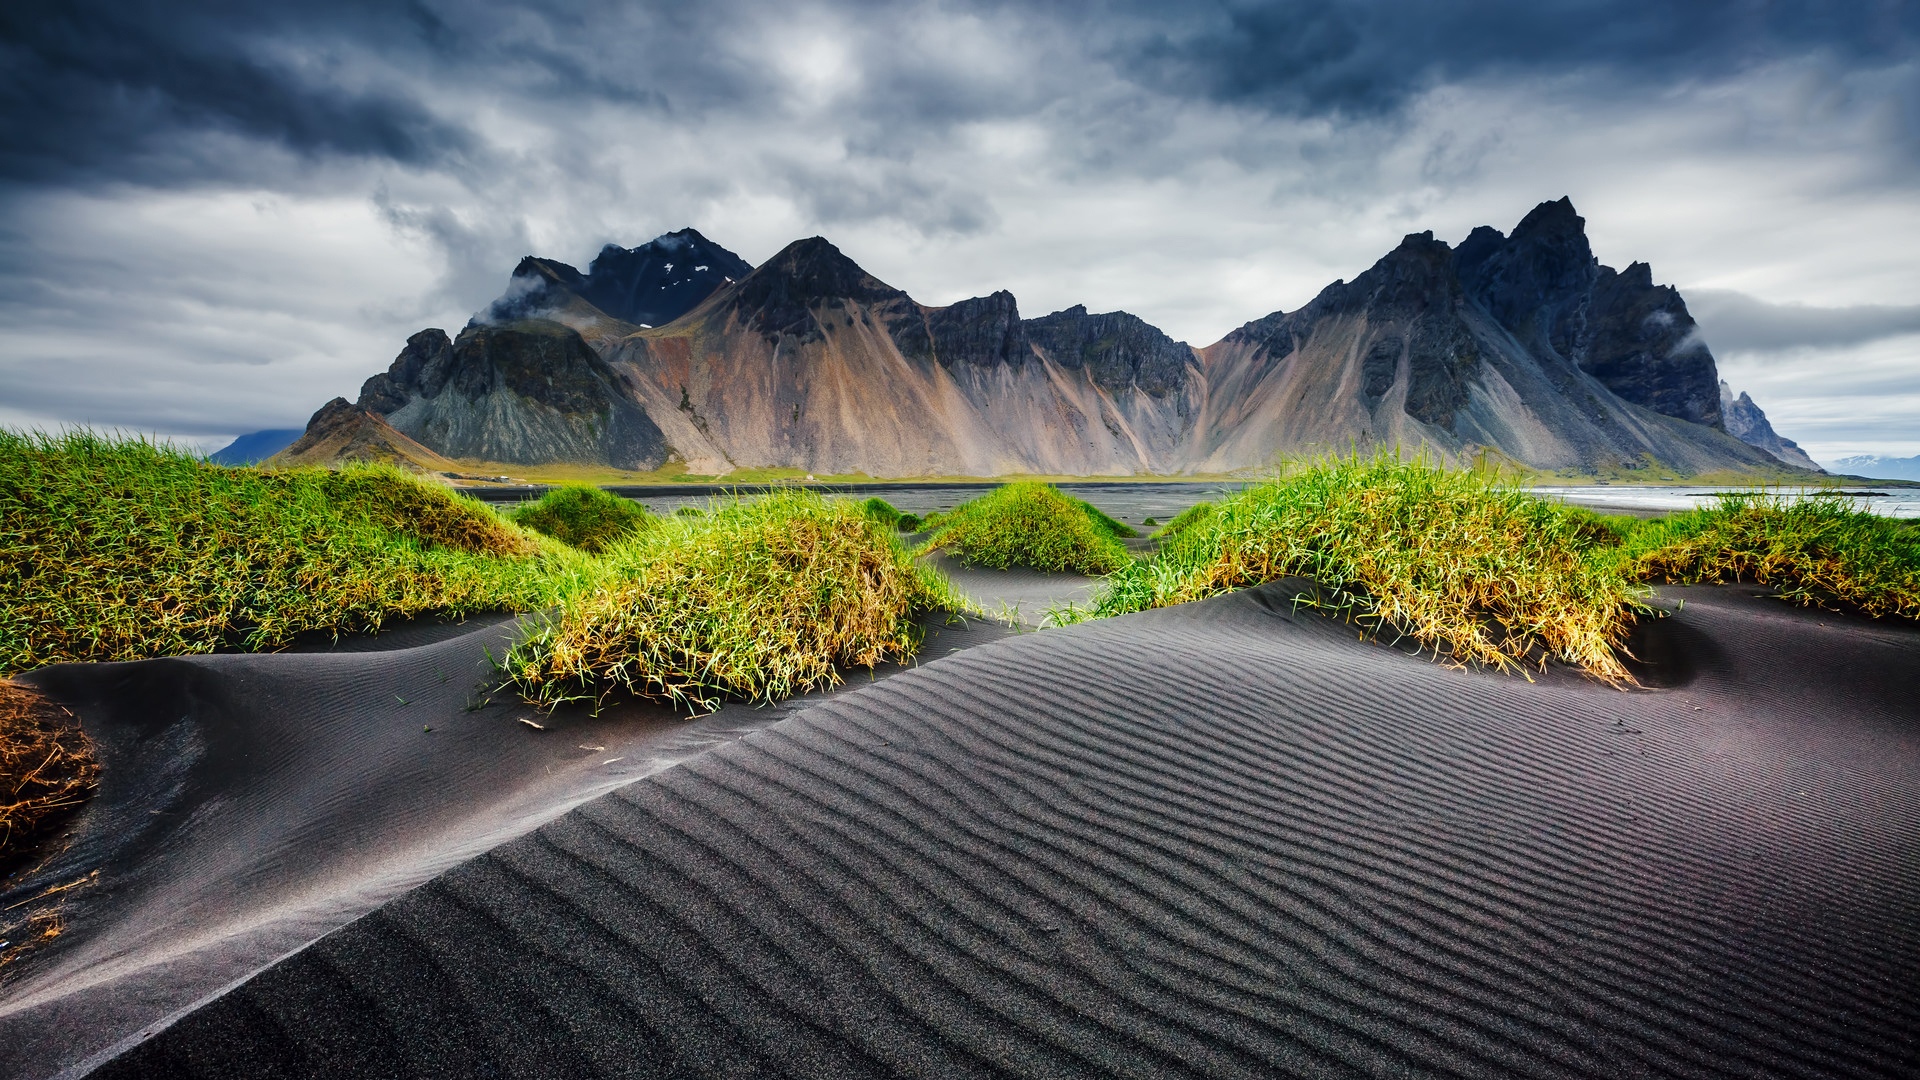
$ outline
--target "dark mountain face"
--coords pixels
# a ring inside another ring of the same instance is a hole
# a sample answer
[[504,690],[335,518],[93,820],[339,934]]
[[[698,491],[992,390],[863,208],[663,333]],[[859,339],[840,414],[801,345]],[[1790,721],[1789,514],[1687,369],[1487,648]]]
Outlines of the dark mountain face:
[[535,316],[563,305],[571,295],[616,319],[642,326],[662,326],[686,313],[724,285],[746,278],[753,268],[741,258],[690,228],[663,235],[633,249],[605,245],[584,274],[568,264],[528,255],[515,269],[506,292],[475,323],[502,323]]
[[454,365],[453,343],[441,328],[429,328],[412,335],[387,371],[373,376],[364,382],[358,401],[359,406],[384,415],[401,409],[412,396],[437,396],[450,376]]
[[1057,364],[1070,370],[1084,368],[1095,384],[1115,394],[1135,387],[1158,399],[1183,386],[1188,365],[1194,360],[1192,350],[1136,316],[1120,311],[1091,315],[1084,306],[1077,306],[1025,322],[1026,335]]
[[1475,229],[1454,254],[1454,266],[1465,292],[1525,347],[1571,361],[1627,402],[1694,423],[1722,427],[1716,364],[1695,335],[1696,326],[1677,290],[1653,284],[1649,265],[1635,262],[1623,273],[1596,263],[1584,232],[1584,222],[1566,198],[1541,204],[1507,238],[1488,226]]
[[613,317],[644,326],[662,326],[691,310],[720,287],[745,278],[753,268],[742,259],[689,228],[661,236],[632,250],[608,244],[594,259],[578,291],[583,298]]
[[1584,232],[1584,222],[1567,198],[1540,204],[1504,239],[1493,228],[1477,228],[1462,245],[1454,266],[1464,292],[1530,348],[1548,347],[1560,357],[1578,362],[1589,342],[1588,312],[1593,284],[1599,269]]
[[1716,367],[1709,350],[1697,337],[1697,327],[1678,292],[1670,286],[1653,284],[1649,264],[1637,262],[1618,274],[1603,265],[1595,282],[1589,319],[1593,336],[1580,366],[1624,399],[1668,415],[1716,428],[1723,428],[1723,412]]
[[502,325],[470,325],[451,343],[440,329],[414,334],[386,372],[372,377],[363,387],[358,407],[382,416],[397,430],[448,457],[517,463],[560,461],[600,462],[624,468],[653,468],[665,459],[667,448],[660,430],[633,399],[624,377],[609,366],[575,330],[557,322],[529,318]]
[[907,294],[871,276],[824,238],[814,237],[792,243],[739,282],[727,303],[743,323],[772,341],[786,335],[807,343],[821,339],[821,319],[839,319],[850,323],[854,316],[846,310],[850,302],[881,311],[891,321],[896,318],[912,322],[917,310]]
[[1454,270],[1454,251],[1427,232],[1407,236],[1398,248],[1351,282],[1336,282],[1295,313],[1276,313],[1233,332],[1228,340],[1251,340],[1278,357],[1296,350],[1324,319],[1365,316],[1367,328],[1360,389],[1370,410],[1376,408],[1399,378],[1404,361],[1408,385],[1404,410],[1415,418],[1444,429],[1453,427],[1455,411],[1467,402],[1469,381],[1481,358],[1473,336],[1457,315],[1465,296]]
[[959,363],[987,367],[999,364],[1019,366],[1032,358],[1031,344],[1012,293],[1002,290],[985,297],[970,298],[927,313],[927,327],[939,362],[950,368]]

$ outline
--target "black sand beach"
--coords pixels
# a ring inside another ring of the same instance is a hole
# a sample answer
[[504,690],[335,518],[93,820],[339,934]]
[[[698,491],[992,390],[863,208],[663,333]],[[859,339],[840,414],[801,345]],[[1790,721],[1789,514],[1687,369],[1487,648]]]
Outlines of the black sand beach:
[[[23,1003],[49,972],[8,987],[0,1018],[8,1074],[39,1077],[77,1066],[101,1077],[416,1076],[1914,1075],[1920,1062],[1920,630],[1789,608],[1740,588],[1666,589],[1686,606],[1641,639],[1648,689],[1621,692],[1560,671],[1522,678],[1457,670],[1356,638],[1346,626],[1291,609],[1285,584],[1211,601],[986,644],[847,692],[585,802],[551,823],[460,864],[187,1012],[83,1063],[62,1037],[129,1013],[109,986]],[[474,755],[349,800],[360,820],[453,803],[525,766]],[[106,671],[57,670],[37,678],[92,717],[115,694]],[[208,896],[234,896],[217,859],[165,846],[197,872]],[[339,842],[350,827],[262,821],[259,829]],[[223,658],[227,667],[314,658]]]

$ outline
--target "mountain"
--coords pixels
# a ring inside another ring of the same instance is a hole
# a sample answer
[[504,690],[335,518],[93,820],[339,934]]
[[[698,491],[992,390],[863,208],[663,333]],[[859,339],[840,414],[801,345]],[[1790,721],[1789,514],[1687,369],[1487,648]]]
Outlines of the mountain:
[[1226,473],[1266,468],[1282,457],[1390,445],[1462,463],[1486,457],[1569,474],[1778,472],[1781,460],[1728,434],[1715,364],[1677,290],[1656,283],[1644,262],[1617,273],[1594,259],[1579,216],[1566,198],[1539,205],[1509,235],[1482,226],[1456,248],[1420,232],[1350,282],[1336,281],[1299,310],[1272,312],[1197,350],[1126,312],[1090,313],[1083,305],[1027,319],[1007,291],[931,307],[873,276],[822,237],[798,240],[755,269],[688,229],[634,249],[606,248],[587,271],[530,256],[516,268],[507,293],[450,342],[441,330],[415,335],[387,372],[367,381],[359,403],[398,432],[445,456],[503,462],[580,461],[644,470],[672,460],[705,475],[765,467],[886,477]]
[[235,466],[253,465],[270,458],[284,450],[303,434],[303,429],[267,429],[238,436],[228,445],[208,456],[207,460],[216,464]]
[[584,274],[568,264],[527,256],[514,271],[507,292],[475,322],[501,323],[572,309],[577,317],[602,316],[626,325],[627,330],[663,325],[685,314],[717,289],[747,276],[753,268],[738,256],[689,228],[663,235],[633,249],[605,245]]
[[443,330],[429,329],[413,335],[388,369],[365,382],[357,405],[404,435],[447,457],[506,463],[583,462],[644,471],[664,464],[669,451],[660,429],[634,399],[630,378],[610,367],[573,327],[548,319],[524,318],[505,324],[471,325],[451,342]]
[[1725,434],[1718,407],[1716,368],[1676,293],[1653,283],[1643,263],[1619,275],[1593,259],[1581,219],[1564,199],[1539,205],[1509,235],[1479,227],[1455,250],[1427,233],[1414,234],[1353,282],[1335,282],[1304,307],[1250,322],[1201,352],[1208,410],[1196,422],[1188,468],[1223,472],[1283,454],[1377,444],[1426,449],[1452,461],[1489,453],[1538,469],[1584,473],[1670,469],[1685,473],[1774,468],[1772,459]]
[[366,462],[392,464],[418,471],[436,472],[450,470],[456,464],[394,429],[377,414],[339,397],[324,405],[314,414],[301,437],[270,460],[276,465],[327,465],[345,462]]
[[1735,398],[1729,385],[1723,380],[1718,383],[1722,412],[1728,433],[1748,444],[1764,450],[1788,465],[1817,472],[1823,471],[1796,443],[1777,434],[1764,413],[1744,391]]
[[1920,481],[1920,456],[1898,458],[1879,455],[1857,455],[1837,459],[1833,464],[1835,471],[1869,478]]

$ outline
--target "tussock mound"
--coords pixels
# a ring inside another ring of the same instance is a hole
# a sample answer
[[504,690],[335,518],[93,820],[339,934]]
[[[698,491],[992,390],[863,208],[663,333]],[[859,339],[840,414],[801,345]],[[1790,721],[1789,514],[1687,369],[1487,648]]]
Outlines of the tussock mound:
[[0,671],[17,671],[70,660],[124,660],[237,646],[271,648],[306,630],[371,631],[390,619],[491,610],[532,610],[545,603],[538,543],[482,505],[383,465],[270,472],[212,466],[183,453],[143,442],[117,442],[86,434],[28,436],[0,432]]
[[947,551],[964,563],[998,569],[1017,567],[1040,571],[1100,575],[1116,571],[1130,560],[1120,537],[1138,534],[1090,505],[1045,484],[1016,481],[928,520],[932,533],[924,549]]

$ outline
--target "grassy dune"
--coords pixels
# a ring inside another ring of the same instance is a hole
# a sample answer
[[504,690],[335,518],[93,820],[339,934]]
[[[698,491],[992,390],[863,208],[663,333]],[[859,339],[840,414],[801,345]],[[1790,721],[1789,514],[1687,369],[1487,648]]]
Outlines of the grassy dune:
[[1871,616],[1920,619],[1920,523],[1886,518],[1858,509],[1852,500],[1833,494],[1792,501],[1764,491],[1723,496],[1717,505],[1642,524],[1625,539],[1620,556],[1629,573],[1639,580],[1681,583],[1746,581],[1771,586],[1784,599],[1803,605],[1855,611]]
[[600,553],[621,539],[650,525],[656,519],[637,503],[592,486],[572,485],[549,491],[538,500],[514,509],[507,515],[512,522],[587,552]]
[[1250,487],[1205,509],[1193,508],[1161,530],[1162,547],[1150,561],[1126,564],[1112,576],[1090,614],[1104,616],[1186,602],[1286,576],[1311,577],[1327,590],[1322,605],[1332,612],[1462,660],[1507,668],[1558,657],[1609,681],[1629,678],[1617,654],[1631,628],[1642,594],[1609,559],[1594,556],[1617,540],[1593,515],[1497,485],[1482,476],[1384,457],[1325,462],[1283,480]]
[[1025,481],[1008,484],[924,522],[934,531],[923,550],[947,550],[965,563],[999,569],[1020,566],[1048,572],[1067,571],[1095,576],[1115,572],[1133,561],[1118,537],[1138,534],[1085,503],[1038,482]]
[[125,660],[226,648],[271,649],[305,630],[368,631],[398,617],[541,608],[557,598],[581,569],[579,555],[509,525],[483,505],[384,466],[270,472],[212,466],[182,452],[140,441],[112,441],[89,434],[24,436],[0,430],[0,671],[18,671],[65,660]]
[[571,599],[562,612],[513,649],[503,668],[525,698],[544,705],[579,699],[600,700],[620,690],[700,709],[713,708],[721,696],[770,701],[838,682],[837,666],[869,666],[910,656],[918,643],[912,615],[921,610],[963,607],[936,575],[914,565],[890,527],[873,520],[861,505],[788,490],[748,500],[716,501],[706,515],[671,518],[614,546],[606,553],[607,575],[601,587]]

